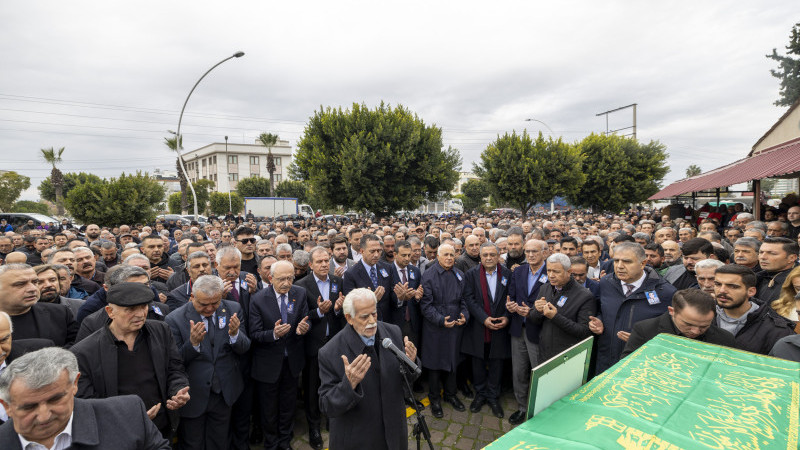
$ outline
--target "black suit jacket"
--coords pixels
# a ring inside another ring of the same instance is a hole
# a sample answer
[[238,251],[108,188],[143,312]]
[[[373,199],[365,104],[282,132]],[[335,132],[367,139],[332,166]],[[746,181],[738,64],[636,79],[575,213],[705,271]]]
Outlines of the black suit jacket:
[[[78,381],[78,398],[104,398],[118,396],[118,368],[116,340],[108,327],[104,327],[70,348],[77,358],[81,375]],[[141,332],[146,333],[149,350],[162,402],[161,407],[166,408],[166,401],[173,396],[181,389],[190,385],[183,364],[169,327],[162,321],[147,320]],[[174,431],[177,426],[177,415],[168,410],[164,409],[168,414]],[[155,405],[145,405],[147,409]]]
[[288,314],[288,321],[291,325],[290,331],[280,339],[275,339],[274,332],[275,321],[281,320],[281,315],[274,289],[269,287],[258,292],[252,297],[249,321],[250,335],[253,342],[251,375],[254,380],[266,383],[275,383],[280,375],[284,357],[288,356],[289,366],[292,376],[298,377],[305,363],[304,337],[296,333],[298,324],[308,313],[307,295],[305,289],[299,286],[292,286],[287,294],[290,310]]
[[[391,295],[394,285],[391,266],[379,261],[375,266],[379,286],[383,286],[385,291],[384,294],[378,302],[378,320],[390,321],[393,308]],[[372,282],[369,275],[362,262],[360,261],[345,272],[343,279],[344,291],[344,295],[357,288],[367,288],[374,290]]]
[[[489,316],[485,311],[481,285],[480,269],[483,265],[479,264],[468,271],[465,275],[463,294],[464,301],[470,313],[470,318],[465,327],[462,338],[461,352],[483,359],[484,355],[485,321]],[[508,287],[513,273],[503,265],[497,265],[498,272],[495,289],[495,294],[490,303],[491,317],[499,318],[504,316],[510,318],[512,314],[507,311],[505,303],[508,295]],[[493,359],[511,358],[511,346],[509,330],[509,325],[501,329],[490,331],[491,340],[489,357]],[[491,295],[491,290],[486,293]]]
[[[171,446],[147,416],[144,404],[138,396],[126,395],[104,399],[74,399],[72,439],[71,449],[100,450],[110,449],[119,450],[170,450]],[[0,426],[0,448],[4,450],[22,450],[19,438],[13,427],[13,419]]]
[[[192,303],[188,303],[169,314],[165,320],[171,329],[175,343],[183,360],[190,384],[190,401],[179,410],[181,417],[195,418],[205,413],[210,395],[212,377],[215,371],[222,385],[222,395],[227,405],[232,406],[244,388],[238,356],[246,353],[250,347],[250,340],[247,334],[246,323],[241,321],[237,341],[231,345],[228,330],[232,315],[242,316],[241,306],[234,302],[223,300],[215,312],[216,322],[209,324],[215,327],[213,341],[207,335],[200,345],[200,351],[195,350],[190,341],[190,321],[198,322],[203,320]],[[224,316],[224,327],[219,328],[220,320]]]
[[67,305],[46,303],[35,303],[28,314],[32,314],[35,329],[25,329],[17,324],[12,315],[12,322],[14,322],[14,329],[12,335],[13,342],[17,342],[26,339],[47,339],[53,342],[53,346],[68,348],[74,343],[78,329],[78,325],[75,321],[71,311]]
[[[328,340],[332,337],[342,328],[344,320],[344,315],[341,310],[336,314],[333,305],[327,313],[320,317],[317,311],[318,305],[318,299],[321,295],[313,272],[294,283],[305,289],[309,320],[311,324],[311,328],[304,338],[305,341],[304,346],[307,357],[316,357],[320,348],[327,342],[326,337],[326,328],[328,331]],[[341,278],[328,275],[329,287],[328,297],[331,302],[335,303],[342,291],[343,282]]]
[[[400,302],[394,292],[394,286],[398,283],[402,283],[402,278],[396,264],[392,263],[390,265],[393,279],[390,293],[393,304],[393,308],[391,322],[399,326],[402,330],[402,325],[405,321],[406,310],[408,309],[412,329],[418,332],[421,328],[421,320],[420,301],[415,298],[410,299],[404,302]],[[416,266],[409,264],[406,268],[406,272],[408,287],[412,289],[416,289],[420,286],[422,277],[421,271]]]
[[[634,325],[628,340],[620,357],[624,357],[631,353],[659,334],[663,333],[681,336],[679,331],[675,327],[669,312],[667,312],[659,316],[640,321]],[[736,348],[736,344],[735,337],[727,331],[720,328],[713,322],[710,327],[703,335],[699,336],[696,340],[718,345]]]

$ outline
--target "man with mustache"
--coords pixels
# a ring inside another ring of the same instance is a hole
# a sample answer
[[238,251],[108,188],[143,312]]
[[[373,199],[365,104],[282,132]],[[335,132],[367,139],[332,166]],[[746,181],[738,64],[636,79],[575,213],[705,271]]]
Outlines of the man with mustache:
[[757,277],[749,268],[735,264],[730,264],[717,268],[715,275],[715,297],[717,302],[715,323],[721,328],[733,334],[736,340],[736,348],[764,355],[768,354],[778,340],[794,334],[794,323],[782,317],[767,304],[755,297],[757,291],[756,286]]
[[96,270],[96,262],[94,254],[88,247],[78,247],[73,250],[75,257],[75,272],[79,275],[96,283],[102,285],[104,281],[104,273],[100,271]]
[[67,306],[76,317],[79,309],[83,302],[81,300],[65,297],[61,293],[60,277],[53,265],[41,265],[34,268],[39,280],[39,287],[40,295],[39,302],[62,304]]

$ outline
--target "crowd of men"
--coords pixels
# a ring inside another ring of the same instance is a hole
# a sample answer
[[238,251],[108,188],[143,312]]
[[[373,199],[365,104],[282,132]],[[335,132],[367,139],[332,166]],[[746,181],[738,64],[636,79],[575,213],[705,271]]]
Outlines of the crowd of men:
[[[486,405],[494,416],[505,418],[500,398],[505,388],[511,388],[518,407],[507,418],[513,425],[525,421],[531,369],[590,336],[596,336],[593,374],[600,374],[658,334],[667,333],[757,353],[800,361],[798,319],[800,206],[792,206],[784,217],[766,223],[741,210],[693,222],[653,213],[617,216],[570,213],[526,217],[472,215],[330,222],[317,219],[298,222],[213,221],[202,226],[161,222],[101,228],[93,223],[78,230],[66,223],[44,230],[26,226],[0,236],[0,421],[11,419],[20,439],[33,439],[12,376],[19,376],[28,390],[67,387],[79,400],[137,396],[155,432],[144,430],[158,449],[168,439],[187,449],[244,449],[255,443],[269,449],[290,448],[300,398],[313,448],[323,448],[322,426],[330,428],[330,447],[406,448],[405,404],[422,409],[414,394],[427,392],[432,415],[443,417],[443,402],[458,412],[467,409],[460,398],[471,398],[469,410],[479,413]],[[405,389],[396,358],[380,343],[386,338],[424,369]],[[37,369],[55,374],[43,385],[28,373]],[[31,360],[46,353],[66,372]],[[52,347],[69,348],[68,354],[47,352]],[[55,434],[40,443],[52,448]]]

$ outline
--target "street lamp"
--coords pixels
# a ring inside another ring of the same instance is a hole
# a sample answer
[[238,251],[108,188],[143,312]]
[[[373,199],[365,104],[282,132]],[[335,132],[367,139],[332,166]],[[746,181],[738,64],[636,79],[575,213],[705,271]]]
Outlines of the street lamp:
[[[234,58],[238,58],[244,56],[244,52],[239,51],[231,56],[224,59],[213,66],[202,75],[194,85],[187,96],[182,108],[179,119],[176,135],[176,147],[181,168],[188,181],[188,176],[181,153],[182,145],[182,141],[180,131],[183,114],[188,101],[195,89],[205,76],[218,66],[227,61]],[[194,204],[194,216],[195,220],[198,220],[198,209],[196,192],[191,182],[189,185],[193,196]]]
[[544,125],[550,132],[551,136],[555,136],[555,134],[551,127],[544,122],[540,120],[533,118],[528,118],[524,120],[526,121],[533,122],[537,122]]
[[[225,141],[226,163],[226,169],[228,176],[228,178],[230,178],[228,153],[228,135],[224,136]],[[232,211],[231,191],[230,186],[230,179],[228,179],[229,201],[229,211],[233,212]]]

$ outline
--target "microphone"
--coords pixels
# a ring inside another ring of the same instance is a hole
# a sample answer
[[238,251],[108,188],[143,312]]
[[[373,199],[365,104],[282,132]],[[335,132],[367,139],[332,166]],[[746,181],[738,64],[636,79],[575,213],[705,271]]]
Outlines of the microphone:
[[384,348],[392,351],[399,360],[404,363],[416,374],[421,374],[421,368],[415,364],[415,362],[408,358],[405,353],[395,346],[390,338],[385,338],[382,342],[383,349]]

